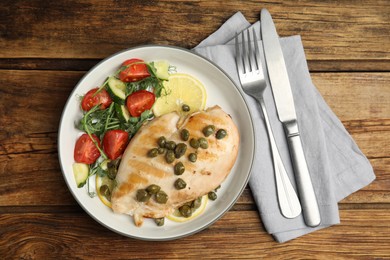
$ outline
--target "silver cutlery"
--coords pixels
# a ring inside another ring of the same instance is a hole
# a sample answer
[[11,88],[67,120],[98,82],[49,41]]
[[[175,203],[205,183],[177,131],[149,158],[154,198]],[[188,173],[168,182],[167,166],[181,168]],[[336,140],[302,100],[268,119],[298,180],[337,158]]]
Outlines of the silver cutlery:
[[239,76],[242,87],[245,93],[255,98],[262,109],[270,143],[274,167],[277,195],[280,209],[283,216],[287,218],[294,218],[301,213],[301,207],[296,193],[288,177],[277,147],[274,139],[268,116],[263,98],[263,93],[267,86],[263,72],[255,31],[253,28],[252,32],[253,36],[252,40],[249,30],[246,30],[241,33],[242,41],[240,47],[238,36],[237,34],[235,39],[236,55],[236,62]]
[[304,220],[306,225],[312,227],[318,226],[321,222],[321,218],[315,193],[313,187],[305,156],[300,136],[292,92],[282,50],[280,45],[279,40],[274,23],[270,14],[266,9],[262,9],[261,14],[261,36],[263,43],[264,53],[272,90],[276,106],[279,119],[284,126],[286,136],[289,147],[291,159],[293,164],[296,183],[302,207]]

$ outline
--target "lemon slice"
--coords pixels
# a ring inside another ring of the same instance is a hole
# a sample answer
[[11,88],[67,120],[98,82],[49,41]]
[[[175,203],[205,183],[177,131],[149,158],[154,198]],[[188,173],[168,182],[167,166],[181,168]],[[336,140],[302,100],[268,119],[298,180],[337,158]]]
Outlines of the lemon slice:
[[206,207],[208,201],[208,197],[209,196],[206,195],[202,196],[201,203],[199,207],[193,211],[191,216],[189,217],[183,217],[177,208],[172,214],[171,214],[167,216],[167,218],[173,221],[178,222],[185,222],[195,218],[196,217],[203,213]]
[[[180,114],[189,114],[194,112],[199,111],[204,109],[206,105],[207,95],[206,90],[203,84],[197,79],[190,75],[181,73],[177,73],[169,75],[168,81],[164,81],[164,86],[166,91],[166,95],[163,94],[160,98],[157,99],[153,107],[153,111],[155,116],[160,116],[167,113],[171,112],[176,111]],[[182,109],[182,105],[185,104],[189,106],[190,110],[185,113]]]
[[105,176],[101,177],[103,176],[96,175],[96,189],[99,199],[107,206],[111,208],[111,202],[102,192],[100,188],[104,185],[108,185],[107,186],[111,193],[114,187],[114,180],[111,180],[109,177]]

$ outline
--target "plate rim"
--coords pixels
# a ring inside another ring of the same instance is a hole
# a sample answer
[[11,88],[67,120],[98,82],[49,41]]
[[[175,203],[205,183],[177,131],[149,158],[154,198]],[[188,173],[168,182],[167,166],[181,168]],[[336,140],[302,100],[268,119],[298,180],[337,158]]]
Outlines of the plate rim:
[[[106,228],[123,236],[135,239],[147,241],[167,241],[174,240],[193,235],[207,228],[223,217],[236,203],[242,194],[249,181],[253,167],[256,150],[255,142],[256,143],[255,127],[254,126],[253,117],[244,93],[242,89],[237,85],[229,74],[224,71],[221,67],[211,60],[197,53],[185,48],[177,46],[160,44],[144,44],[128,48],[114,53],[101,60],[87,71],[78,81],[69,95],[66,102],[63,107],[59,123],[57,142],[58,157],[62,175],[66,184],[73,197],[81,208],[93,219]],[[245,105],[246,110],[249,115],[250,125],[253,135],[252,152],[252,158],[250,158],[250,166],[245,180],[242,184],[240,191],[236,194],[234,200],[229,201],[229,206],[220,213],[212,220],[189,232],[175,236],[173,236],[158,238],[143,237],[126,233],[120,230],[115,229],[109,226],[97,218],[94,214],[84,207],[78,197],[70,186],[70,184],[67,180],[61,158],[61,144],[60,140],[61,134],[61,130],[66,108],[74,95],[76,90],[79,86],[89,74],[102,64],[110,59],[123,53],[139,49],[152,48],[156,47],[179,50],[195,56],[209,63],[222,73],[233,85],[238,91]]]

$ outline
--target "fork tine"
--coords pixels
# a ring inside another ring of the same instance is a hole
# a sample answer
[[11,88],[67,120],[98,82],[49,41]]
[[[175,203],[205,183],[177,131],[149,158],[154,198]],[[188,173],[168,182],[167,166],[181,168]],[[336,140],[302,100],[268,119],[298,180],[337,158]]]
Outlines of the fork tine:
[[256,65],[256,69],[261,70],[262,70],[261,66],[261,62],[259,49],[257,41],[257,38],[254,27],[252,31],[253,33],[253,34],[255,50],[254,56]]
[[255,68],[253,51],[252,46],[252,42],[249,29],[246,30],[247,36],[248,54],[249,71],[252,72]]
[[236,57],[236,61],[237,67],[239,74],[244,74],[245,72],[243,62],[243,55],[239,47],[238,39],[238,35],[236,32],[235,37],[235,43]]
[[242,52],[244,73],[246,73],[250,71],[249,68],[250,67],[248,47],[246,44],[247,44],[247,42],[245,38],[245,32],[244,30],[241,34],[242,40],[242,44],[241,42],[242,48]]

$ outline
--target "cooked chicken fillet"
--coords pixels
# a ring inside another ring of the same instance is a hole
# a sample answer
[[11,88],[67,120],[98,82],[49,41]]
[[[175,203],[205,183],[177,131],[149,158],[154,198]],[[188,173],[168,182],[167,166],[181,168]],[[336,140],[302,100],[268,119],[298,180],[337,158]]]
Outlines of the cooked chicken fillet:
[[[185,203],[204,195],[218,187],[225,179],[231,170],[236,160],[239,147],[239,133],[231,117],[217,105],[204,111],[195,113],[182,120],[176,112],[169,113],[155,119],[144,125],[132,139],[125,151],[120,164],[116,178],[117,185],[113,191],[111,200],[113,212],[133,215],[136,226],[142,225],[144,217],[151,218],[160,218],[168,215]],[[163,154],[153,158],[148,157],[147,154],[150,149],[158,147],[157,140],[162,136],[177,143],[187,143],[187,150],[185,155],[171,163],[167,163]],[[190,139],[204,137],[202,130],[209,125],[214,125],[216,129],[224,129],[228,132],[224,139],[218,139],[213,135],[206,137],[210,146],[206,149],[195,149],[190,146],[188,141],[182,141],[180,137],[180,130],[184,128],[190,132]],[[139,189],[145,189],[152,184],[156,184],[169,196],[166,204],[160,204],[156,202],[153,196],[146,202],[137,201],[136,194]],[[174,174],[174,165],[178,162],[183,162],[186,171],[180,176]],[[174,182],[179,178],[183,179],[187,184],[184,189],[178,190],[174,187]],[[189,161],[188,154],[197,151],[197,159],[194,163]]]

